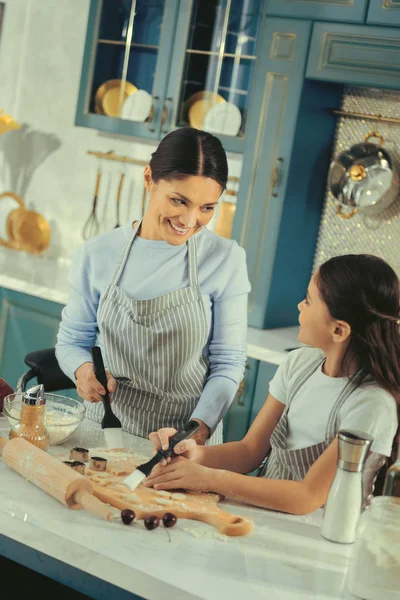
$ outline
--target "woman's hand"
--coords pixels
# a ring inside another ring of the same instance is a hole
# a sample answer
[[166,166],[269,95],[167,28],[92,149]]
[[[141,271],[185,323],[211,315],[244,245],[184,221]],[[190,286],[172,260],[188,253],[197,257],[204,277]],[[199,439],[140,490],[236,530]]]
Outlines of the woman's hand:
[[[169,446],[169,440],[176,432],[176,430],[172,428],[162,428],[156,432],[150,433],[149,437],[156,451],[161,448],[166,451]],[[191,439],[184,440],[175,446],[174,451],[175,455],[180,455],[190,461],[195,461],[197,454],[197,445],[194,439],[190,438]],[[172,460],[170,458],[161,462],[165,465]]]
[[[98,402],[102,400],[102,395],[105,395],[106,391],[96,378],[94,371],[93,364],[90,362],[85,362],[75,372],[77,390],[79,395],[84,399],[90,402]],[[108,392],[111,393],[116,390],[116,379],[106,370]]]
[[152,487],[159,490],[164,490],[183,489],[192,491],[205,492],[213,491],[213,484],[215,469],[211,469],[198,464],[191,460],[179,456],[172,459],[170,463],[166,465],[159,464],[154,467],[149,477],[143,481],[143,485],[147,487]]

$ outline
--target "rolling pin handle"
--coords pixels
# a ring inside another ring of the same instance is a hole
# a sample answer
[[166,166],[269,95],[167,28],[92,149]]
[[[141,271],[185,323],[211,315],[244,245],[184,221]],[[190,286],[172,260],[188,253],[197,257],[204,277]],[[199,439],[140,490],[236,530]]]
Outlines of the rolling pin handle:
[[74,496],[74,500],[81,505],[85,509],[89,512],[98,516],[106,520],[114,520],[114,514],[107,505],[91,494],[90,494],[85,490],[77,490]]

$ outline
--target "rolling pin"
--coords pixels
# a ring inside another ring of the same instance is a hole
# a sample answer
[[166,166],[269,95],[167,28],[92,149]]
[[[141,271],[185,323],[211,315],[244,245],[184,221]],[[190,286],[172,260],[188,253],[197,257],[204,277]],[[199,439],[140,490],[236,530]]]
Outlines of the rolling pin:
[[0,437],[0,449],[4,461],[7,465],[26,479],[71,509],[84,509],[106,520],[114,520],[114,515],[110,508],[93,495],[93,486],[92,482],[68,466],[61,463],[45,452],[22,438],[14,438],[10,440]]

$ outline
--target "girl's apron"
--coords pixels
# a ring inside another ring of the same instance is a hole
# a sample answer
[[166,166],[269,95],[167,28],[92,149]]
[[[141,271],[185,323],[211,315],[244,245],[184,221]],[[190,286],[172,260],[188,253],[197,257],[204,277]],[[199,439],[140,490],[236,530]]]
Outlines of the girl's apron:
[[288,434],[288,412],[293,399],[304,384],[315,371],[323,365],[324,357],[320,354],[312,364],[307,365],[306,369],[299,376],[293,388],[289,390],[286,407],[278,423],[271,436],[271,450],[260,472],[260,476],[272,479],[297,480],[303,480],[311,466],[328,447],[335,437],[339,427],[339,412],[342,406],[354,389],[353,385],[349,382],[343,389],[331,411],[326,428],[325,440],[317,444],[297,450],[289,450],[285,447]]
[[[190,418],[197,404],[206,382],[209,368],[208,362],[202,353],[208,339],[209,333],[205,311],[198,279],[196,244],[194,237],[188,239],[189,286],[149,300],[136,300],[129,297],[118,286],[140,224],[134,228],[132,237],[127,243],[116,271],[100,302],[98,312],[98,324],[107,367],[117,381],[117,387],[112,396],[112,409],[121,421],[123,429],[135,435],[148,438],[149,433],[164,427],[182,428]],[[104,415],[102,403],[87,403],[87,417],[100,421]],[[213,444],[222,443],[222,421],[207,443]]]

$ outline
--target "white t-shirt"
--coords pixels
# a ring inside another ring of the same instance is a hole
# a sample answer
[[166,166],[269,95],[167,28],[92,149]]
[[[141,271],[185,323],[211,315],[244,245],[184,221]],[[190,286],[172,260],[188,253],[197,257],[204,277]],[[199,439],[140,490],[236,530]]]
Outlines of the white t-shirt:
[[[287,449],[292,450],[310,446],[325,440],[327,423],[331,412],[339,395],[349,379],[330,377],[324,374],[320,366],[302,386],[292,400],[288,413],[288,428]],[[386,456],[390,456],[394,437],[398,426],[397,405],[393,396],[374,383],[369,383],[352,392],[339,410],[339,428],[356,429],[372,435],[374,439],[370,451]],[[321,351],[313,348],[306,347],[291,352],[280,366],[270,383],[269,390],[271,395],[282,404],[287,404],[288,393],[307,363],[312,363]]]

